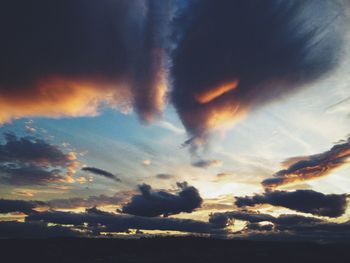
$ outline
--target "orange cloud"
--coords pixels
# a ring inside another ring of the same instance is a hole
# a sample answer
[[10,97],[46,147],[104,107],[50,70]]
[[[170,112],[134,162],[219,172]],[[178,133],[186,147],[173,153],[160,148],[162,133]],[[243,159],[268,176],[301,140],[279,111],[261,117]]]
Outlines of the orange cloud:
[[107,81],[99,79],[73,79],[57,76],[53,76],[38,81],[30,88],[11,92],[11,89],[5,92],[1,92],[0,97],[1,112],[0,113],[0,123],[7,122],[15,118],[42,116],[55,118],[65,116],[75,117],[82,116],[93,116],[97,115],[101,106],[105,105],[114,108],[119,108],[123,111],[127,111],[131,104],[131,93],[126,85],[122,84],[113,84]]
[[239,80],[237,79],[235,80],[218,86],[208,90],[203,91],[194,95],[195,99],[200,103],[204,104],[209,102],[222,95],[234,89],[238,86],[239,82]]
[[296,157],[286,160],[283,165],[290,164],[288,168],[278,172],[271,178],[266,179],[262,183],[264,187],[271,189],[281,186],[305,181],[318,178],[329,174],[334,170],[339,168],[348,162],[350,157],[350,139],[348,139],[346,143],[340,144],[333,146],[330,150],[320,154],[303,157]]

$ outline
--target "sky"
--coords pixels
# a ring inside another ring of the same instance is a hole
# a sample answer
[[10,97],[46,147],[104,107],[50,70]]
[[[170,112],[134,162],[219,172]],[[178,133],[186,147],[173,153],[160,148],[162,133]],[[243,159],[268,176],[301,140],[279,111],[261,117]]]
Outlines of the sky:
[[0,44],[0,191],[0,238],[71,236],[100,237],[136,237],[152,235],[199,235],[229,238],[300,240],[327,242],[349,241],[350,157],[350,91],[348,87],[350,80],[350,6],[347,0],[262,1],[252,0],[84,0],[36,1],[2,1],[0,12],[0,31],[4,40]]

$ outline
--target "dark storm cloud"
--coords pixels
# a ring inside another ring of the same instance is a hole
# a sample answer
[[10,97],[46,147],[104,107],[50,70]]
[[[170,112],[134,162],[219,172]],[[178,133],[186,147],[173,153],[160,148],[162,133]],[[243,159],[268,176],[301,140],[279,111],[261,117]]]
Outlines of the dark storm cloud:
[[350,138],[344,143],[338,144],[334,146],[329,150],[325,152],[315,155],[300,157],[296,157],[286,161],[285,163],[289,164],[289,167],[276,173],[273,177],[267,179],[262,182],[262,185],[267,188],[275,188],[287,184],[297,182],[301,182],[327,175],[335,169],[336,169],[347,163],[350,156]]
[[176,231],[196,233],[209,233],[214,232],[212,224],[200,221],[188,219],[166,218],[161,217],[151,218],[138,216],[114,214],[101,211],[94,208],[95,209],[88,209],[86,213],[76,213],[51,211],[44,212],[26,217],[26,222],[40,221],[50,223],[74,225],[75,226],[83,226],[86,222],[95,232],[99,230],[99,226],[102,226],[99,231],[106,232],[124,232],[130,229],[153,230],[161,230]]
[[77,237],[82,236],[82,234],[66,227],[58,226],[49,226],[45,223],[39,222],[23,222],[25,223],[14,221],[2,221],[0,224],[0,238],[51,238],[56,237]]
[[105,170],[93,167],[83,167],[82,169],[83,171],[87,171],[93,174],[105,177],[106,178],[111,179],[118,182],[122,182],[120,181],[122,180],[115,175]]
[[165,191],[153,191],[150,185],[144,184],[139,186],[140,193],[142,194],[133,196],[130,202],[122,207],[122,212],[124,213],[141,216],[152,217],[158,216],[162,215],[166,217],[167,216],[177,214],[183,212],[190,213],[194,211],[195,209],[200,207],[203,201],[198,191],[195,187],[190,186],[185,182],[183,183],[176,183],[179,188],[179,192],[175,194],[170,193]]
[[65,153],[57,146],[40,139],[33,137],[18,137],[14,134],[10,133],[4,133],[5,142],[0,145],[0,181],[7,184],[14,185],[44,185],[50,183],[57,183],[71,180],[79,163],[74,152]]
[[65,0],[50,2],[39,0],[30,3],[25,0],[4,0],[2,4],[0,14],[0,28],[3,40],[0,44],[0,123],[26,116],[46,116],[51,117],[96,115],[103,106],[126,110],[133,105],[143,121],[149,121],[161,113],[167,97],[167,85],[171,85],[171,99],[188,131],[194,137],[187,142],[191,145],[204,142],[208,131],[231,119],[239,119],[249,110],[297,89],[308,82],[316,79],[337,65],[337,52],[341,43],[339,22],[342,5],[336,1],[288,1],[270,0],[262,2],[257,0],[210,1],[134,0]]
[[190,1],[188,10],[175,20],[180,35],[177,47],[173,53],[172,75],[174,79],[172,95],[172,100],[186,128],[196,139],[189,141],[192,145],[200,142],[206,135],[207,131],[213,129],[228,120],[241,118],[250,110],[298,89],[306,83],[318,79],[334,67],[337,63],[339,47],[341,42],[338,32],[341,15],[341,5],[336,1],[318,1],[314,0],[298,1],[285,1],[273,0],[263,1],[253,0],[215,1]]
[[45,204],[44,202],[36,201],[13,200],[1,199],[0,199],[0,213],[6,213],[21,212],[26,214],[30,214],[35,212],[34,208],[36,208],[40,206],[44,206]]
[[159,1],[153,0],[106,0],[102,1],[88,0],[61,0],[48,3],[44,0],[38,0],[30,3],[24,0],[4,0],[2,4],[0,14],[0,29],[4,40],[0,44],[0,110],[0,123],[16,117],[31,116],[47,116],[52,117],[65,116],[95,115],[102,104],[112,107],[134,104],[142,119],[149,120],[163,109],[167,83],[167,72],[165,68],[167,63],[166,38],[169,34],[169,22],[173,6],[170,0]]
[[292,192],[282,191],[265,192],[264,194],[251,196],[241,197],[236,197],[235,203],[238,207],[249,206],[254,206],[258,204],[269,204],[275,206],[280,206],[288,208],[297,211],[305,213],[309,213],[320,216],[338,217],[344,214],[346,210],[347,206],[347,201],[348,195],[344,194],[339,195],[333,194],[325,194],[321,193],[311,190],[297,190]]

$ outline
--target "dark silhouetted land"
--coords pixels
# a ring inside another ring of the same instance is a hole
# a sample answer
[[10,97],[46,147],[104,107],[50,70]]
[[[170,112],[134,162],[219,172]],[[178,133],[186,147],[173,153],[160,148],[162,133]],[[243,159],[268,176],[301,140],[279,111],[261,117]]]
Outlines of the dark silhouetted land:
[[210,262],[218,263],[223,262],[277,262],[281,263],[288,262],[308,262],[312,263],[319,262],[350,262],[350,244],[327,244],[279,242],[243,241],[190,237],[158,237],[156,238],[128,239],[81,239],[77,238],[51,239],[4,239],[0,241],[1,262],[7,263],[18,262],[70,262],[74,263],[107,262],[165,262],[191,262],[195,263]]

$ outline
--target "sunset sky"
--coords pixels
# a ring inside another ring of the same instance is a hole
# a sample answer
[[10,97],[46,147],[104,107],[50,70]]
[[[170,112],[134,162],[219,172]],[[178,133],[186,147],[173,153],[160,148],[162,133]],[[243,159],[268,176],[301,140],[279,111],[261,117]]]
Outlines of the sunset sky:
[[350,88],[350,6],[347,0],[260,1],[256,0],[86,0],[33,1],[6,0],[1,3],[0,14],[0,133],[0,237],[105,236],[140,236],[152,234],[200,234],[223,237],[266,238],[326,241],[349,240],[350,234],[350,176]]

